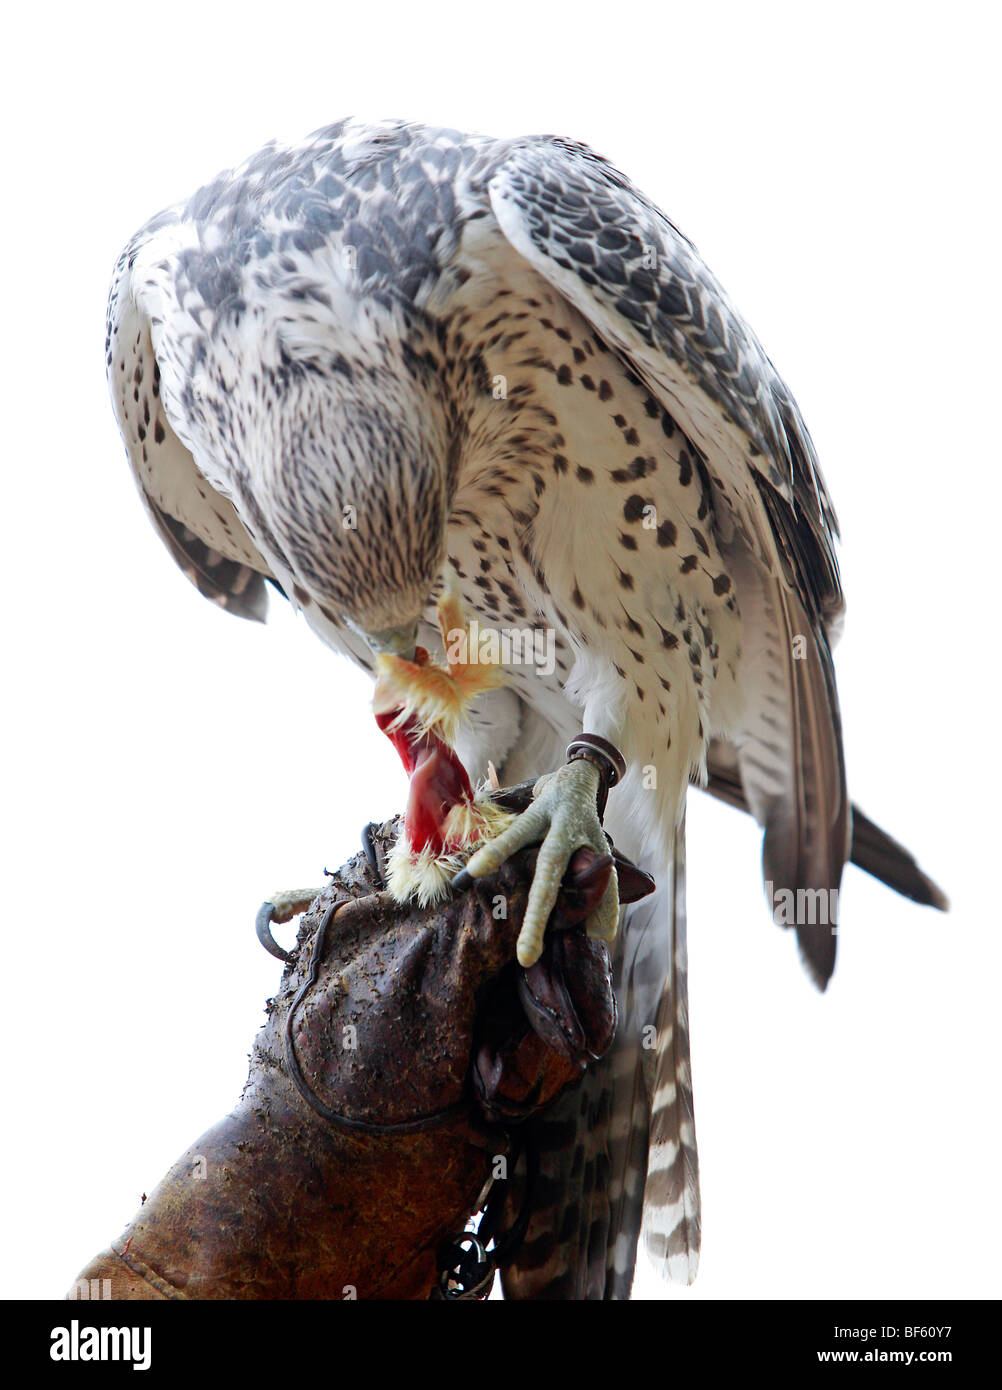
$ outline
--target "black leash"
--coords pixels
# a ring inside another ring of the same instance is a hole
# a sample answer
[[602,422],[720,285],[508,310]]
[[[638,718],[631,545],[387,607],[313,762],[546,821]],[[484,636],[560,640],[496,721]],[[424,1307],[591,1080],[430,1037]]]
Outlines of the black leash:
[[507,1232],[498,1233],[507,1193],[505,1184],[493,1178],[486,1192],[486,1202],[481,1198],[482,1213],[475,1231],[464,1231],[444,1242],[438,1253],[439,1280],[429,1296],[434,1300],[457,1301],[478,1301],[486,1299],[492,1289],[496,1272],[512,1257],[524,1238],[529,1223],[538,1172],[538,1155],[530,1136],[514,1136],[510,1159],[513,1172],[522,1151],[526,1158],[525,1182],[518,1215]]

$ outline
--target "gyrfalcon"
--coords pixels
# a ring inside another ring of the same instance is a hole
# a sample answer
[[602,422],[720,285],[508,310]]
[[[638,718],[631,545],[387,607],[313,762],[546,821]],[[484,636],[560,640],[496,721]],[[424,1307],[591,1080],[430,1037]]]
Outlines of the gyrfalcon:
[[[684,808],[691,781],[752,812],[764,829],[764,873],[773,907],[789,893],[836,894],[848,855],[920,901],[945,904],[903,849],[850,808],[831,649],[843,614],[834,512],[807,429],[789,389],[690,241],[611,164],[578,142],[547,136],[499,140],[405,123],[344,120],[295,145],[272,144],[148,223],[128,244],[116,267],[108,315],[107,366],[118,419],[146,509],[175,560],[204,595],[241,617],[263,619],[270,580],[326,643],[373,671],[375,651],[405,656],[436,645],[436,602],[448,589],[485,629],[552,633],[552,661],[511,661],[504,684],[478,697],[458,746],[465,765],[479,776],[492,759],[506,784],[556,768],[528,813],[536,840],[549,829],[533,911],[540,930],[572,849],[597,835],[597,771],[587,759],[564,763],[564,747],[584,730],[622,749],[629,770],[609,797],[605,825],[616,845],[657,877],[658,893],[624,912],[612,950],[621,1021],[613,1050],[532,1129],[541,1169],[530,1231],[503,1277],[506,1297],[628,1298],[642,1219],[648,1252],[674,1278],[693,1279],[699,1248],[698,1177],[688,1039],[684,894]],[[834,922],[791,917],[809,975],[823,988],[835,964]],[[473,876],[491,867],[489,849],[469,861]]]

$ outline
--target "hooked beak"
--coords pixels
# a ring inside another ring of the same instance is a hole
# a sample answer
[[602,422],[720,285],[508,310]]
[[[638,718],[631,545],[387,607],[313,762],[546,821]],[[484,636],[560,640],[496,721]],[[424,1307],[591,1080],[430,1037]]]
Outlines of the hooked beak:
[[365,631],[361,633],[375,654],[395,655],[409,661],[414,661],[419,618],[415,618],[408,623],[376,631]]

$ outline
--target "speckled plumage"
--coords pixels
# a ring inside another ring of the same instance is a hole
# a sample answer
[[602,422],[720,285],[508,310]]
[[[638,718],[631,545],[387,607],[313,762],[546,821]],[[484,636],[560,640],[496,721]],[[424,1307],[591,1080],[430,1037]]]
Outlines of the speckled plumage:
[[[545,136],[504,142],[397,123],[371,127],[348,120],[294,147],[272,145],[141,229],[120,258],[110,299],[107,361],[113,399],[144,501],[173,556],[206,595],[242,616],[263,617],[266,578],[273,579],[326,642],[371,666],[360,631],[387,628],[419,614],[434,629],[433,601],[447,576],[484,625],[554,630],[554,671],[513,665],[506,688],[483,697],[462,752],[475,774],[492,758],[509,781],[559,763],[563,746],[582,726],[622,746],[631,770],[610,801],[608,822],[619,844],[663,878],[658,897],[628,913],[616,953],[622,1024],[614,1054],[537,1129],[553,1209],[536,1217],[523,1255],[506,1277],[508,1296],[622,1297],[628,1294],[645,1182],[649,1249],[683,1280],[695,1273],[699,1220],[685,994],[683,811],[687,784],[716,760],[735,762],[747,801],[766,830],[766,874],[779,887],[837,887],[848,849],[849,815],[829,641],[843,610],[833,546],[835,519],[806,428],[777,372],[689,242],[617,170],[581,145]],[[821,984],[835,962],[828,928],[800,928],[801,950]]]

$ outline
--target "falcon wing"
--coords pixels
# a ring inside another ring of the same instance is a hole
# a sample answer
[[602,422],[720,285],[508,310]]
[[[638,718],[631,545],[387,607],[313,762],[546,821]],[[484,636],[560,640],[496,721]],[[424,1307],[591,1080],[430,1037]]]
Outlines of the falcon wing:
[[[834,548],[837,524],[811,441],[794,402],[760,345],[686,237],[615,168],[582,145],[558,139],[538,138],[516,143],[489,182],[490,199],[500,227],[515,249],[571,302],[660,402],[705,458],[714,489],[720,539],[736,573],[746,649],[758,655],[748,666],[749,717],[737,736],[740,771],[748,802],[765,831],[763,869],[777,890],[837,888],[848,852],[850,825],[839,714],[830,647],[844,608]],[[798,927],[800,949],[813,979],[823,988],[834,966],[834,937],[829,925]]]
[[[744,643],[758,659],[745,662],[749,713],[738,737],[738,760],[745,797],[765,830],[763,865],[775,888],[836,888],[848,853],[850,818],[829,635],[834,635],[844,606],[833,547],[837,524],[806,428],[775,368],[690,244],[617,170],[582,146],[551,138],[516,142],[487,185],[495,217],[511,245],[578,310],[702,453],[713,486],[718,540],[727,553],[741,606]],[[628,964],[627,952],[660,958],[655,1060],[632,1072],[632,1091],[596,1078],[610,1120],[602,1151],[604,1201],[619,1204],[608,1227],[589,1231],[589,1243],[603,1248],[610,1275],[604,1297],[623,1296],[632,1268],[639,1192],[643,1192],[643,1229],[648,1250],[670,1276],[692,1279],[699,1243],[698,1174],[692,1112],[685,975],[683,826],[674,832],[666,882],[670,904],[641,926],[648,941],[629,941],[634,923],[627,921],[619,968]],[[834,936],[829,925],[797,928],[801,951],[812,976],[823,988],[834,966]],[[574,1214],[574,1157],[546,1174],[556,1207],[565,1200]],[[623,1023],[631,1033],[643,1019],[629,1007]],[[639,976],[643,994],[652,983],[649,960]],[[564,1252],[548,1253],[547,1271],[555,1271]],[[642,1081],[648,1106],[637,1105],[637,1081]]]
[[140,233],[118,261],[109,299],[106,354],[107,371],[115,413],[145,509],[176,563],[203,595],[235,615],[257,621],[265,620],[267,605],[266,579],[271,579],[269,567],[252,542],[230,502],[209,485],[169,421],[160,394],[160,373],[152,344],[150,319],[138,301],[132,266],[145,233]]
[[728,477],[728,483],[747,496],[757,487],[774,526],[773,545],[789,562],[798,587],[810,592],[820,615],[833,622],[844,607],[833,546],[838,526],[810,437],[790,394],[752,331],[742,320],[692,244],[617,169],[581,144],[546,137],[518,143],[490,181],[490,197],[497,220],[510,243],[579,310],[655,394],[691,440],[721,468],[744,460],[746,476]]

